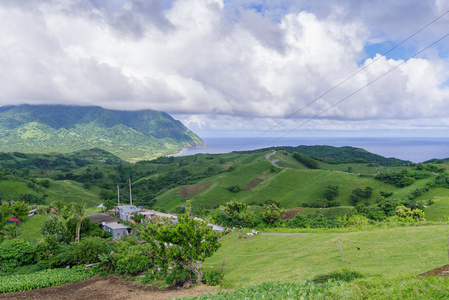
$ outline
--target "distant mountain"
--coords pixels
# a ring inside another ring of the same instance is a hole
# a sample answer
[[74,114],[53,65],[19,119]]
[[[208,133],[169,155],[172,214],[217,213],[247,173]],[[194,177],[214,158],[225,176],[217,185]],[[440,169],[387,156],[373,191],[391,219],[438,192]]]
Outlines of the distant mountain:
[[142,159],[150,159],[179,152],[183,148],[205,147],[204,142],[194,133],[185,127],[181,122],[174,119],[166,113],[152,110],[130,111],[109,110],[94,106],[83,107],[79,106],[47,105],[22,105],[20,106],[0,107],[0,151],[6,152],[43,153],[57,152],[66,153],[86,149],[97,148],[106,150],[127,161],[134,161]]

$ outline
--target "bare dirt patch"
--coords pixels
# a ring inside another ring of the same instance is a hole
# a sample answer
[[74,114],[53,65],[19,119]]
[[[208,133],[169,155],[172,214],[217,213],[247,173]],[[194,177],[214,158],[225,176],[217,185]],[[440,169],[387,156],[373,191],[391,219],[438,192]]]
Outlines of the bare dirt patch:
[[159,290],[143,285],[132,282],[128,282],[117,276],[112,275],[100,278],[94,278],[74,283],[72,283],[56,287],[52,287],[19,293],[0,294],[0,299],[50,299],[48,300],[65,299],[83,300],[100,299],[116,300],[125,299],[129,300],[146,299],[156,299],[160,300],[187,297],[195,297],[205,293],[215,293],[220,289],[217,287],[212,287],[204,285],[190,289],[170,290]]
[[295,209],[291,209],[287,210],[281,215],[281,219],[284,220],[291,219],[295,217],[298,213],[304,213],[305,211],[305,210],[301,208],[297,208]]
[[[436,276],[449,276],[449,264],[448,265],[444,265],[444,266],[433,269],[426,272],[418,275],[418,277]],[[444,272],[448,272],[448,273],[444,273]]]
[[228,163],[226,163],[223,167],[223,169],[227,170],[228,169],[234,164],[230,162]]
[[264,179],[258,178],[254,178],[253,180],[244,187],[243,188],[242,190],[247,191],[249,191],[256,187],[257,185],[264,181]]
[[179,196],[183,199],[190,199],[195,196],[199,194],[208,188],[213,184],[210,183],[204,183],[200,184],[197,184],[193,185],[185,186],[180,187],[178,192]]

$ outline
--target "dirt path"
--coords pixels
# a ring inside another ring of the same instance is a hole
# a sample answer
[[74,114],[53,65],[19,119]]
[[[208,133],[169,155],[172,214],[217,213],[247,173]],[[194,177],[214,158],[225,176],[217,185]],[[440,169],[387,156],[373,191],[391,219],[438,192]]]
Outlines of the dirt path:
[[265,235],[301,235],[316,234],[314,233],[288,233],[272,232],[263,232],[260,234]]
[[204,293],[215,293],[220,289],[217,287],[212,287],[204,285],[192,289],[170,290],[166,290],[162,291],[132,282],[128,282],[117,276],[111,275],[106,277],[94,278],[74,283],[72,283],[56,287],[52,287],[19,293],[0,294],[0,299],[46,299],[50,300],[63,299],[86,300],[99,299],[118,300],[125,299],[127,300],[148,299],[160,300],[187,297],[193,297],[198,296]]
[[[273,166],[277,167],[277,168],[282,170],[283,169],[285,168],[279,166],[278,164],[277,166],[277,162],[279,162],[279,159],[275,159],[275,160],[270,161]],[[268,160],[270,160],[271,156],[275,155],[278,152],[276,151],[273,152],[269,154],[265,157]]]

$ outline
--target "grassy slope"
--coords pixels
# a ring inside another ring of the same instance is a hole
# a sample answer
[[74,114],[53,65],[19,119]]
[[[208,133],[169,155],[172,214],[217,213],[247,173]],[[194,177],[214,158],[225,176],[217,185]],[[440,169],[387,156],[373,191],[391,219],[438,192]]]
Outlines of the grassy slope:
[[7,195],[16,195],[30,193],[34,192],[33,190],[29,188],[25,182],[10,180],[1,180],[0,183],[0,191]]
[[98,195],[100,190],[98,187],[93,187],[92,189],[88,190],[82,188],[82,184],[77,182],[67,180],[61,181],[54,181],[50,180],[50,188],[37,188],[37,190],[32,189],[27,186],[27,183],[21,181],[7,180],[2,180],[0,183],[0,189],[5,195],[34,194],[38,193],[47,195],[45,203],[49,204],[61,200],[68,204],[80,203],[84,200],[87,207],[93,207],[98,205],[103,202]]
[[64,180],[60,181],[51,181],[51,187],[44,192],[49,195],[46,199],[46,203],[52,203],[56,201],[63,200],[67,204],[82,203],[80,202],[85,201],[87,207],[97,206],[103,202],[98,196],[99,188],[95,187],[89,190],[83,189],[82,184],[74,181],[68,180]]
[[[278,153],[270,158],[270,160],[279,159],[278,165],[288,168],[267,174],[262,174],[269,170],[272,165],[265,157],[269,152],[257,155],[239,156],[238,160],[232,163],[237,166],[234,171],[222,173],[216,176],[200,181],[199,183],[207,182],[213,184],[207,190],[191,199],[194,205],[210,207],[216,207],[234,199],[247,203],[262,203],[270,199],[278,201],[286,208],[300,207],[306,204],[310,204],[318,200],[322,200],[325,187],[329,185],[338,185],[340,195],[334,200],[343,205],[351,205],[350,200],[351,191],[357,188],[371,187],[375,190],[370,201],[371,205],[380,195],[380,191],[393,192],[393,197],[404,200],[414,189],[425,186],[431,179],[418,180],[412,185],[402,189],[374,180],[374,176],[358,176],[357,171],[366,174],[376,173],[380,171],[399,171],[405,167],[392,167],[388,170],[383,167],[369,167],[365,164],[344,164],[338,165],[322,164],[324,170],[308,170],[300,163],[293,159],[291,155],[286,155]],[[159,206],[171,210],[182,203],[178,193],[178,187],[156,198]],[[250,191],[242,191],[238,193],[229,192],[226,188],[232,185],[238,185],[242,188],[256,177],[266,179]],[[341,170],[347,169],[349,165],[353,168],[353,173],[347,173]],[[211,165],[216,162],[214,160],[210,160]],[[203,167],[207,168],[204,162]]]
[[[343,268],[350,268],[368,275],[379,275],[396,276],[410,273],[416,275],[431,269],[447,264],[447,250],[446,227],[442,225],[434,226],[383,228],[374,228],[366,231],[331,233],[320,233],[307,235],[283,236],[271,236],[261,235],[246,239],[238,239],[235,232],[222,238],[222,247],[210,258],[205,262],[205,269],[221,269],[226,254],[226,259],[224,270],[224,285],[232,287],[264,282],[296,282]],[[342,264],[337,236],[342,243],[345,260]]]
[[36,215],[34,216],[25,218],[19,225],[18,228],[18,236],[22,239],[29,242],[34,243],[35,243],[43,239],[43,237],[40,233],[40,229],[42,225],[43,222],[49,218],[45,215]]

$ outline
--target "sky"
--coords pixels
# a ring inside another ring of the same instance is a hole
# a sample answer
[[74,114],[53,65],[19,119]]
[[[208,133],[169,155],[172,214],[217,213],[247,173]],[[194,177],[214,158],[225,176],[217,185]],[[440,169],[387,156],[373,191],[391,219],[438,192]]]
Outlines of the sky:
[[[449,33],[449,0],[398,0],[394,1],[326,0],[71,0],[0,0],[0,105],[39,104],[96,105],[109,109],[126,110],[154,109],[167,112],[202,137],[263,136],[271,137],[332,136],[420,136],[449,137],[449,37],[433,44]],[[385,53],[415,33],[411,38],[389,53]],[[438,20],[419,32],[425,26],[441,16]]]

